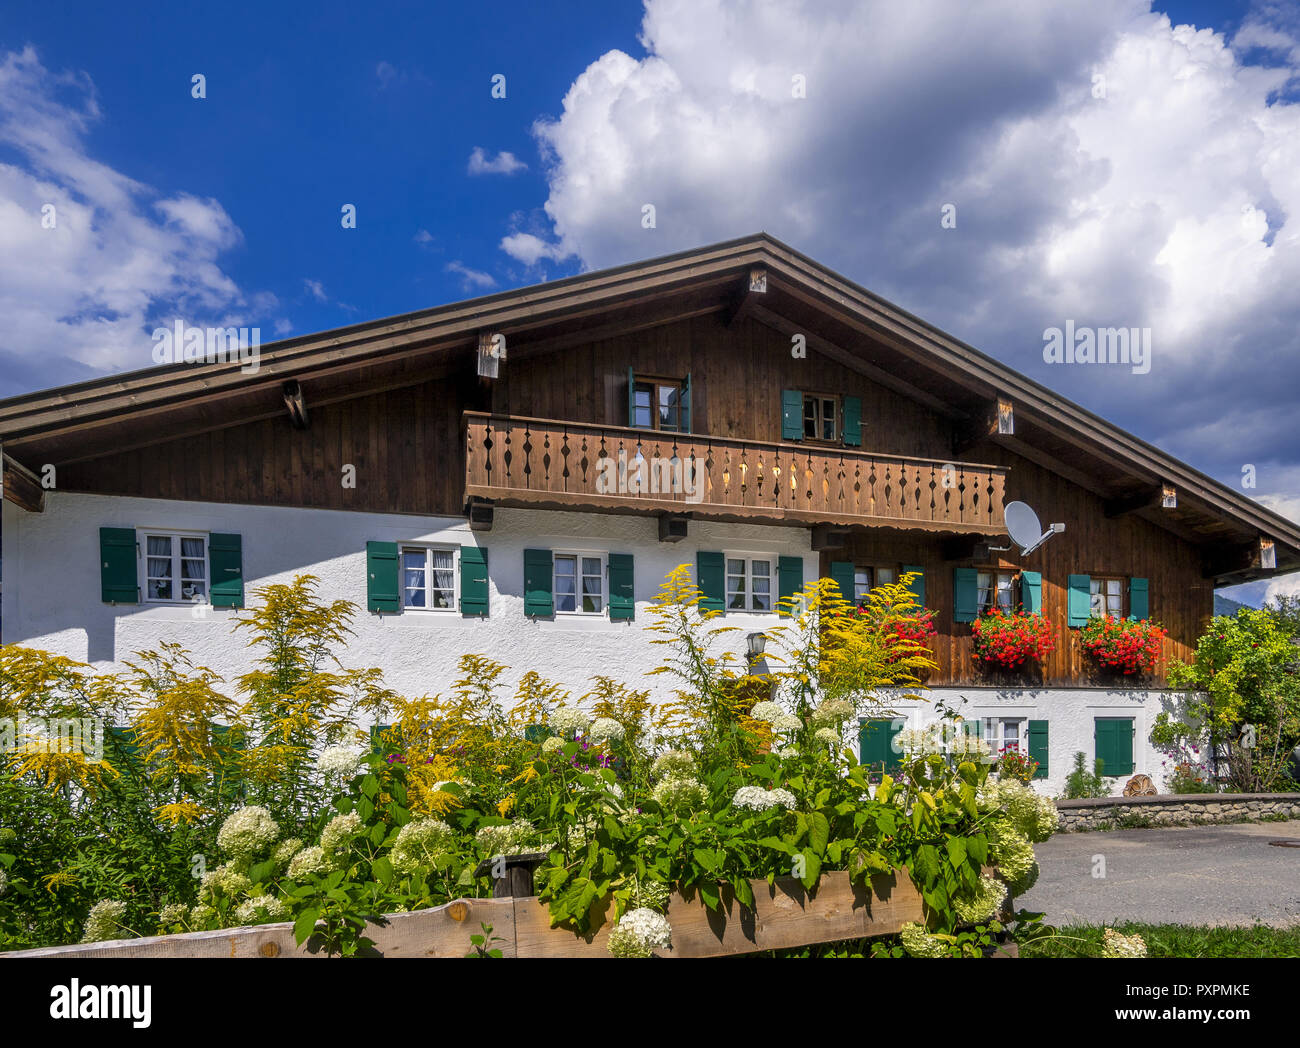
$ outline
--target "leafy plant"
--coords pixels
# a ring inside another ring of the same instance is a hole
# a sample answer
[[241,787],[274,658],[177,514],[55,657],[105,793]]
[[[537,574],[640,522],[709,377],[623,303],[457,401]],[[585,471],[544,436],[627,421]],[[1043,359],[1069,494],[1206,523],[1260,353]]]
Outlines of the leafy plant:
[[976,663],[1010,669],[1020,668],[1028,661],[1040,660],[1055,648],[1055,640],[1051,621],[1037,613],[1009,612],[995,606],[975,619],[972,625],[973,650],[972,657]]
[[1067,799],[1096,798],[1110,795],[1110,789],[1103,777],[1104,761],[1100,758],[1096,758],[1091,773],[1084,768],[1085,756],[1082,751],[1076,751],[1073,758],[1073,767],[1066,779],[1063,797]]

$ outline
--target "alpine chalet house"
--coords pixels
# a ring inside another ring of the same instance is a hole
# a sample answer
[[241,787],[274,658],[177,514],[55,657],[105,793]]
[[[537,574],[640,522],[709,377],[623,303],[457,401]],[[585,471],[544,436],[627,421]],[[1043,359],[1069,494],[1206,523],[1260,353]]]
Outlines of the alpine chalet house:
[[[659,660],[645,630],[647,605],[672,567],[688,562],[710,606],[723,609],[737,646],[777,622],[776,601],[819,575],[834,577],[848,596],[915,570],[915,592],[937,616],[931,695],[956,705],[994,745],[1018,744],[1040,761],[1041,788],[1059,793],[1073,752],[1103,756],[1108,775],[1161,774],[1148,731],[1172,696],[1162,687],[1168,659],[1188,656],[1213,611],[1214,588],[1300,568],[1300,527],[764,235],[266,346],[255,371],[237,361],[165,365],[2,401],[4,642],[45,648],[106,669],[169,639],[228,679],[248,670],[246,643],[230,621],[261,586],[311,572],[324,598],[353,600],[360,608],[345,665],[382,667],[391,686],[410,695],[446,690],[462,653],[485,652],[520,673],[532,668],[582,694],[595,674],[609,674],[665,695],[666,677],[643,677]],[[971,619],[993,604],[1039,610],[1052,621],[1056,648],[1029,672],[994,674],[973,661]],[[1156,671],[1139,683],[1102,673],[1078,643],[1079,626],[1098,611],[1160,622],[1169,630]],[[1008,538],[1003,507],[1016,500],[1067,528],[1024,557]],[[889,723],[862,725],[862,759],[891,760]],[[908,718],[932,719],[925,705],[909,704]]]

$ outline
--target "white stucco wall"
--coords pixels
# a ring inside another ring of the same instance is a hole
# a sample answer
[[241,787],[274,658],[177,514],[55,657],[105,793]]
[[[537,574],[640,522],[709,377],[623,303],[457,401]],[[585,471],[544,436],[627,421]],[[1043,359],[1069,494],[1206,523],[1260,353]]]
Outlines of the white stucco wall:
[[[596,674],[613,676],[665,698],[673,687],[667,676],[645,677],[660,660],[660,648],[651,644],[646,608],[668,572],[683,562],[693,566],[698,549],[803,557],[806,581],[817,576],[818,564],[807,529],[691,522],[689,538],[677,543],[660,543],[656,518],[498,508],[491,532],[472,532],[464,519],[159,500],[50,492],[42,515],[28,514],[5,502],[3,528],[5,579],[2,641],[48,649],[105,669],[118,668],[132,653],[171,639],[195,653],[198,661],[230,680],[249,669],[245,635],[231,631],[235,610],[208,608],[201,619],[185,606],[103,604],[100,599],[99,527],[144,527],[242,534],[246,600],[262,585],[284,582],[305,571],[319,577],[322,598],[352,600],[358,607],[352,641],[340,656],[347,667],[382,667],[389,685],[403,694],[434,694],[450,687],[460,654],[481,652],[511,667],[504,678],[511,686],[530,668],[582,695]],[[371,540],[480,545],[488,549],[490,601],[487,619],[461,617],[459,612],[411,612],[382,616],[366,611],[366,541]],[[636,621],[561,616],[544,620],[526,618],[523,611],[523,549],[531,547],[633,553]],[[741,628],[729,638],[737,652],[744,652],[746,633],[777,624],[775,614],[730,614],[725,624]]]
[[[1160,711],[1174,712],[1180,693],[1160,689],[1036,688],[1017,689],[973,687],[937,687],[920,693],[928,702],[896,702],[892,708],[913,728],[938,720],[934,705],[942,701],[965,719],[996,717],[1048,721],[1048,777],[1034,782],[1034,788],[1043,795],[1060,796],[1072,767],[1075,752],[1085,753],[1085,768],[1091,772],[1095,755],[1094,726],[1095,718],[1132,718],[1134,722],[1134,774],[1148,774],[1163,792],[1166,782],[1165,754],[1150,744],[1149,734]],[[1130,774],[1115,779],[1107,778],[1115,794],[1120,793]]]
[[[320,578],[319,595],[356,603],[355,635],[340,656],[348,668],[382,667],[389,686],[407,695],[434,694],[449,689],[460,654],[481,652],[511,667],[503,679],[510,688],[530,668],[582,695],[596,674],[612,676],[665,699],[674,687],[670,677],[645,675],[661,662],[661,648],[651,644],[646,608],[668,572],[680,563],[694,564],[698,549],[803,557],[805,581],[817,577],[818,563],[807,529],[692,522],[686,541],[659,543],[655,518],[498,508],[490,532],[471,532],[463,519],[128,498],[49,492],[44,513],[35,516],[3,502],[3,622],[0,640],[54,651],[105,670],[118,668],[136,652],[172,640],[193,652],[195,660],[230,680],[250,669],[245,634],[232,631],[233,610],[207,608],[200,618],[188,606],[106,605],[100,601],[99,528],[107,526],[241,533],[247,600],[257,588],[308,572]],[[1060,793],[1075,751],[1082,750],[1091,769],[1094,717],[1134,717],[1134,767],[1162,784],[1161,755],[1147,742],[1156,714],[1172,704],[1171,692],[1078,688],[1018,689],[944,687],[925,693],[930,700],[944,699],[966,717],[1013,716],[1049,721],[1049,778],[1036,784],[1042,793]],[[454,613],[412,612],[383,617],[366,611],[366,541],[371,540],[479,545],[488,548],[491,614],[484,620]],[[523,615],[523,550],[530,547],[588,549],[634,554],[635,622],[559,616],[549,621]],[[775,615],[728,614],[725,625],[740,627],[727,642],[743,653],[746,633],[776,625]],[[900,705],[915,726],[936,716],[930,703]]]

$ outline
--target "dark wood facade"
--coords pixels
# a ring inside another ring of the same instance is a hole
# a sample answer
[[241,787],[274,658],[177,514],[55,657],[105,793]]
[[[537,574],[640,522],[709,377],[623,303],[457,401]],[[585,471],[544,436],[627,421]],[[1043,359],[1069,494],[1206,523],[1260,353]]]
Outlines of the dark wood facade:
[[[760,442],[797,460],[811,449],[781,442],[781,389],[835,390],[862,398],[862,449],[845,454],[919,457],[957,464],[971,458],[1005,467],[1004,499],[1029,502],[1047,520],[1066,520],[1069,530],[1026,558],[1000,553],[1002,566],[1041,571],[1045,614],[1060,626],[1058,649],[1047,658],[1039,684],[1105,684],[1079,650],[1076,631],[1065,630],[1066,577],[1072,573],[1142,576],[1149,580],[1151,617],[1170,629],[1164,657],[1186,657],[1212,611],[1213,591],[1192,545],[1136,515],[1107,518],[1105,500],[1035,463],[987,442],[963,456],[952,456],[952,421],[815,352],[802,360],[791,357],[789,339],[770,326],[748,319],[728,328],[717,316],[704,316],[503,364],[498,380],[479,382],[469,358],[442,377],[312,408],[309,429],[297,430],[282,417],[191,435],[62,467],[61,489],[148,497],[454,516],[464,510],[466,491],[466,411],[490,411],[518,418],[544,418],[599,425],[626,432],[628,372],[692,376],[693,431],[736,440]],[[953,559],[951,534],[977,532],[958,523],[931,529],[887,523],[852,527],[846,547],[821,553],[823,574],[834,559],[876,566],[923,565],[928,605],[938,611],[935,653],[941,668],[931,683],[991,684],[1000,681],[976,669],[970,657],[970,626],[953,622],[952,568],[977,563],[967,555]],[[356,488],[343,486],[343,467],[356,466]],[[766,520],[741,508],[734,519]],[[686,441],[664,434],[665,447]],[[806,527],[810,521],[771,521]],[[581,498],[564,504],[581,508]]]

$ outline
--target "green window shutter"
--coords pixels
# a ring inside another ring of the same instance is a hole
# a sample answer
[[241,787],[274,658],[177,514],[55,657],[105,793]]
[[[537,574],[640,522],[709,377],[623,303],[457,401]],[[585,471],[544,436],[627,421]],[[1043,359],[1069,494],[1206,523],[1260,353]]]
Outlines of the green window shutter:
[[1149,619],[1148,579],[1144,578],[1132,577],[1130,581],[1129,601],[1130,605],[1130,618],[1138,620]]
[[242,565],[242,535],[214,533],[209,536],[209,561],[211,576],[210,595],[212,607],[243,607],[245,599]]
[[634,562],[632,554],[610,554],[608,558],[609,590],[609,614],[611,620],[634,620]]
[[972,736],[978,738],[982,738],[982,719],[977,717],[971,717],[963,720],[962,725],[964,733],[968,736]]
[[1020,577],[1020,592],[1022,609],[1027,614],[1042,612],[1041,573],[1022,570]]
[[371,749],[372,753],[378,755],[382,753],[385,745],[383,734],[391,729],[392,724],[380,723],[371,726],[369,732],[371,743]]
[[367,541],[367,605],[370,612],[399,613],[401,609],[401,598],[399,584],[399,569],[398,546],[395,542]]
[[136,533],[132,528],[100,528],[101,600],[106,603],[139,603]]
[[803,589],[803,557],[780,556],[778,560],[778,613],[784,615],[792,614],[793,602]]
[[1049,773],[1048,742],[1048,722],[1044,720],[1029,720],[1028,725],[1028,756],[1039,763],[1033,778],[1040,779],[1046,779]]
[[552,734],[549,728],[543,724],[528,724],[524,730],[524,737],[527,742],[539,744],[543,742]]
[[[221,797],[227,800],[234,800],[245,794],[245,780],[236,763],[237,759],[231,756],[222,766],[218,774],[218,791]],[[211,727],[214,746],[226,745],[226,736],[231,730],[229,726],[213,723]],[[232,743],[234,749],[242,751],[245,747],[245,741],[241,736]]]
[[919,607],[924,608],[926,599],[924,574],[921,566],[913,565],[904,565],[902,569],[903,573],[916,573],[915,577],[907,587],[914,597]]
[[697,574],[696,585],[704,594],[698,608],[702,611],[723,611],[725,583],[724,574],[724,555],[720,552],[709,552],[699,551],[697,555]]
[[893,744],[895,736],[904,727],[904,722],[885,719],[864,720],[860,721],[860,763],[873,769],[883,766],[884,771],[891,773],[901,767],[901,755],[895,751]]
[[628,416],[627,425],[634,428],[636,424],[635,401],[635,374],[634,367],[629,366],[628,371],[628,391],[627,395],[628,409]]
[[142,755],[139,747],[135,730],[131,728],[110,725],[108,729],[110,740],[110,764],[114,757],[118,760],[138,764],[142,763]]
[[862,443],[861,430],[861,398],[854,396],[844,396],[842,404],[843,434],[843,443],[848,446],[860,447]]
[[976,568],[959,567],[954,569],[954,623],[971,623],[976,619],[978,612],[978,582]]
[[1131,775],[1133,771],[1133,747],[1134,721],[1129,718],[1095,718],[1095,756],[1103,761],[1102,774],[1108,777]]
[[460,551],[460,609],[463,616],[487,616],[489,612],[488,565],[488,552],[486,548],[474,546],[461,546]]
[[833,561],[830,565],[830,577],[838,586],[841,596],[850,604],[854,603],[855,585],[855,570],[853,562]]
[[546,617],[554,614],[553,588],[553,567],[552,554],[549,549],[524,549],[524,577],[525,615],[531,617]]
[[692,433],[692,385],[691,376],[688,372],[683,380],[681,396],[681,431],[685,433]]
[[1080,627],[1086,624],[1090,616],[1091,601],[1090,592],[1090,575],[1068,575],[1068,627]]
[[803,394],[797,390],[782,390],[782,439],[788,441],[800,441],[803,436]]

